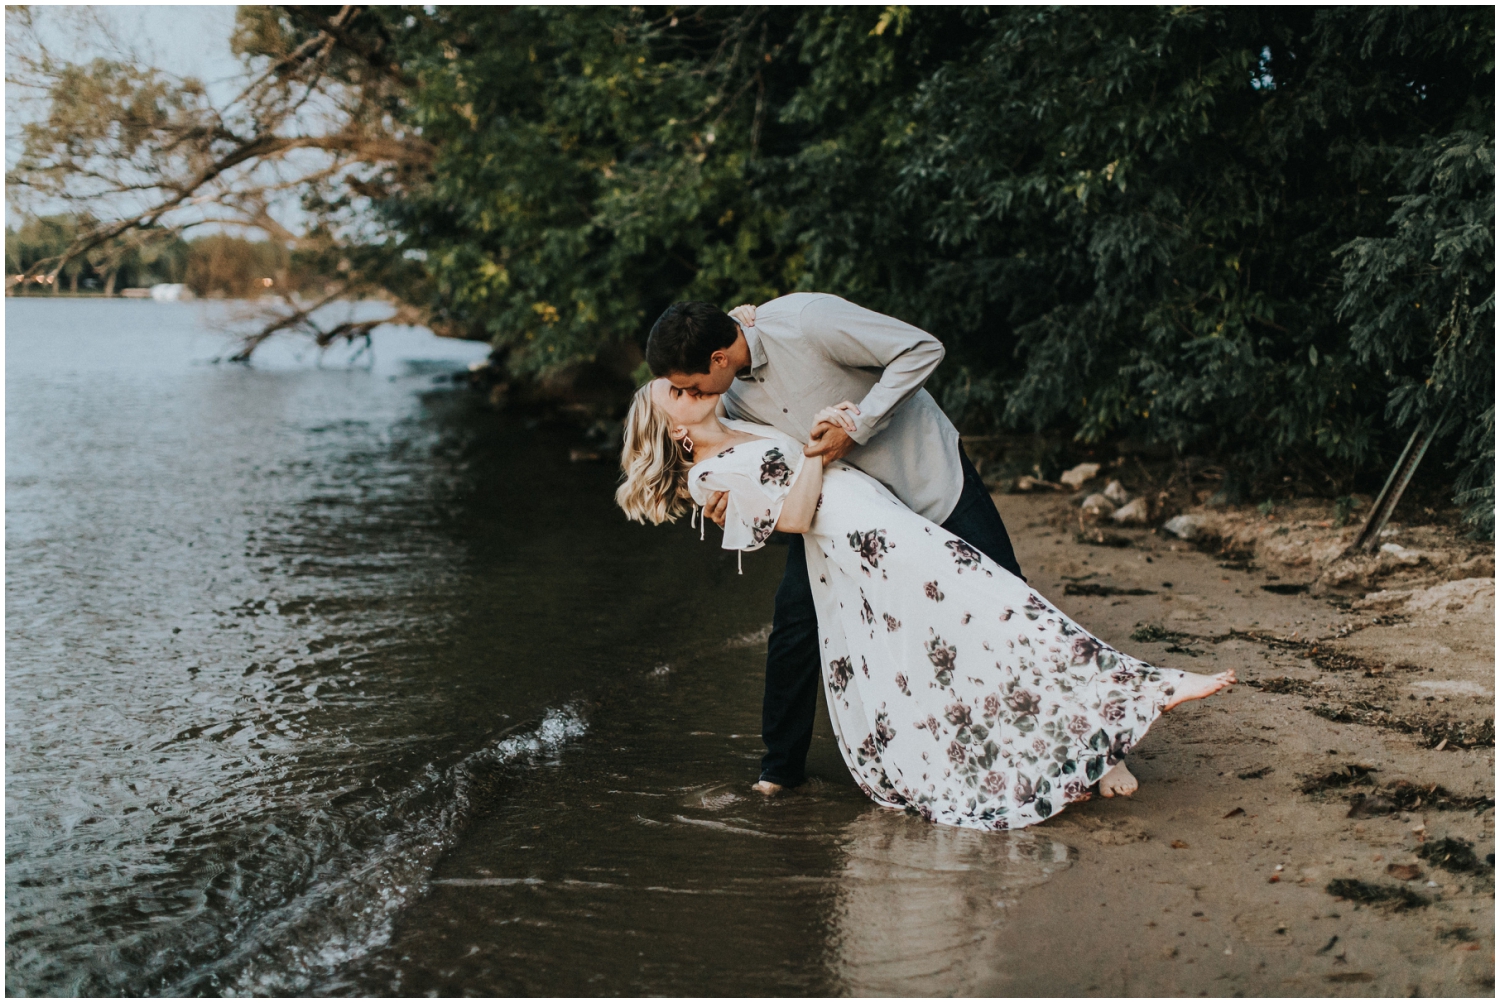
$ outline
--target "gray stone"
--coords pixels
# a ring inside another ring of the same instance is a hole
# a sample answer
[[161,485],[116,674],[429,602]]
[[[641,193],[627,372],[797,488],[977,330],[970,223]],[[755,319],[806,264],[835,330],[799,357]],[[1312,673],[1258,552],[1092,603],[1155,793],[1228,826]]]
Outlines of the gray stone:
[[1081,489],[1084,483],[1096,476],[1100,468],[1100,463],[1082,463],[1063,473],[1059,479],[1061,483],[1076,491]]
[[1112,518],[1116,523],[1123,525],[1140,525],[1148,522],[1150,515],[1149,506],[1145,498],[1139,498],[1123,506],[1113,513]]
[[1098,519],[1111,514],[1115,511],[1116,506],[1101,493],[1094,493],[1085,498],[1081,505],[1082,514],[1086,517]]
[[1163,530],[1184,540],[1191,540],[1199,537],[1211,522],[1209,517],[1199,514],[1184,514],[1173,517],[1162,526]]

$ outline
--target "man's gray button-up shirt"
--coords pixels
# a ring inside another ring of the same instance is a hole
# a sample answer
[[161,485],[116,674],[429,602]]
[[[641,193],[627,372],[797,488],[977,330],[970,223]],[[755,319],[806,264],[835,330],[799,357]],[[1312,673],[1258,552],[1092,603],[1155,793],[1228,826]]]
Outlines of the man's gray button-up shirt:
[[750,371],[737,379],[722,399],[727,417],[767,424],[806,444],[815,412],[848,399],[861,408],[852,437],[858,444],[846,461],[881,481],[911,509],[939,524],[955,509],[963,487],[958,432],[923,384],[941,361],[945,350],[935,337],[907,323],[858,306],[832,294],[794,293],[756,307],[756,327],[744,329],[751,358]]

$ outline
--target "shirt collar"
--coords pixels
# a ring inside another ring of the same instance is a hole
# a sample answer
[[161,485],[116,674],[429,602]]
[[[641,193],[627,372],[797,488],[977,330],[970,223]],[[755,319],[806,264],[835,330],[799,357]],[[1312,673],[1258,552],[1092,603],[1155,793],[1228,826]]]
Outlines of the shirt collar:
[[[765,366],[768,360],[758,331],[755,327],[746,328],[742,326],[741,330],[745,336],[750,356],[750,371],[752,372]],[[753,378],[747,375],[739,378],[746,379]]]

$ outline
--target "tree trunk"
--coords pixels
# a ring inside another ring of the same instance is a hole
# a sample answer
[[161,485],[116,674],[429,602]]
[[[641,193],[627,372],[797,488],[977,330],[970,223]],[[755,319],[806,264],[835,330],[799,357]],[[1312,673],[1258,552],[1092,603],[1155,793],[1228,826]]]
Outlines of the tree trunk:
[[116,279],[118,273],[118,269],[109,269],[106,274],[106,278],[103,291],[103,295],[111,298],[114,294],[114,290]]
[[76,295],[78,291],[78,285],[81,269],[76,269],[71,273],[70,280],[70,293]]

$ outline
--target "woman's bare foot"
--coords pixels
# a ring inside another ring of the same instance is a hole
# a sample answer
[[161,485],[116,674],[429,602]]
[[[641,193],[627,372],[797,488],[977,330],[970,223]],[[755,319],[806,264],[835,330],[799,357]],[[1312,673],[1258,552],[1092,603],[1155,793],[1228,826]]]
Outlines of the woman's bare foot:
[[766,796],[774,796],[778,794],[784,789],[783,786],[770,781],[762,780],[752,786],[752,789]]
[[1201,675],[1189,672],[1185,673],[1186,678],[1176,686],[1175,691],[1169,701],[1164,707],[1164,711],[1169,711],[1186,702],[1205,698],[1236,682],[1237,678],[1234,670],[1230,669],[1213,675]]
[[1102,797],[1131,796],[1139,789],[1139,781],[1128,770],[1123,761],[1118,763],[1105,773],[1099,780],[1099,790]]

